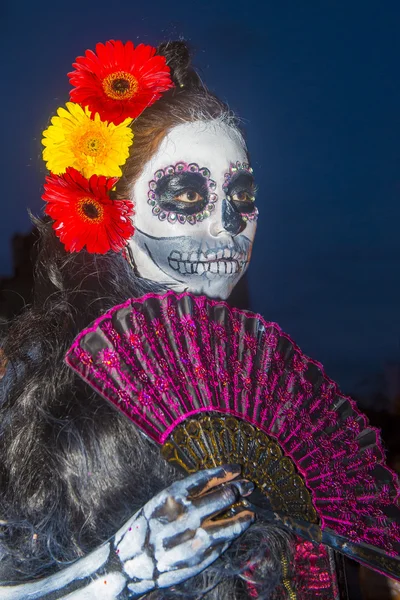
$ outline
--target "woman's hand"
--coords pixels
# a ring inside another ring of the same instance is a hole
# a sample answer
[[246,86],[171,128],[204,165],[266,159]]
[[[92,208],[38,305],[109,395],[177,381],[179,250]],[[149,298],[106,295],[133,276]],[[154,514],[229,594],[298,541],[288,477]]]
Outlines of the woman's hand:
[[163,588],[180,583],[202,571],[214,561],[227,549],[231,542],[244,532],[253,521],[254,515],[251,511],[245,510],[229,518],[215,518],[219,513],[224,512],[244,496],[250,494],[254,487],[251,482],[237,478],[240,473],[240,467],[236,465],[227,465],[202,471],[174,483],[150,500],[115,536],[115,550],[130,581],[127,587],[134,594],[140,595],[156,588]]

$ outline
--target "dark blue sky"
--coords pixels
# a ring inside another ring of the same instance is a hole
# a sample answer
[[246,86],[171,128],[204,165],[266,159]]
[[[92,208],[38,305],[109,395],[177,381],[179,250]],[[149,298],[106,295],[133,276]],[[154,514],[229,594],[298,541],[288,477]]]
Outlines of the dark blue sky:
[[329,374],[351,392],[362,378],[381,369],[386,360],[400,360],[400,81],[400,2],[396,1],[246,1],[115,2],[100,0],[84,5],[53,0],[6,2],[1,9],[2,94],[1,98],[3,189],[0,247],[0,274],[10,274],[9,236],[30,230],[26,207],[37,213],[42,210],[41,189],[46,171],[41,159],[41,133],[50,117],[68,98],[69,84],[66,76],[75,57],[98,42],[113,38],[155,44],[167,38],[186,37],[197,52],[194,60],[209,86],[243,117],[260,190],[258,203],[261,215],[249,279],[253,308],[288,331],[307,353],[325,363]]

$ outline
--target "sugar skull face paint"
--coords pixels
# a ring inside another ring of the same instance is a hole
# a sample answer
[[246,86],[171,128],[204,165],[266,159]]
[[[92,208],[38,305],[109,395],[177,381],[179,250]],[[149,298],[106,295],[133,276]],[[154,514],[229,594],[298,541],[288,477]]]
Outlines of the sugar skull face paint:
[[234,187],[227,180],[227,175],[233,178],[232,165],[247,163],[247,153],[243,139],[237,131],[223,123],[207,122],[184,123],[172,129],[163,140],[158,151],[146,165],[141,175],[133,186],[131,195],[135,203],[135,214],[133,221],[136,231],[128,244],[138,271],[141,276],[161,283],[177,291],[185,290],[215,298],[226,299],[248,267],[256,228],[256,221],[247,217],[255,214],[254,201],[248,199],[254,196],[253,176],[248,166],[246,173],[247,179],[243,182],[236,182]]
[[242,217],[243,221],[253,220],[257,220],[258,216],[258,210],[254,203],[256,190],[254,183],[253,172],[252,168],[246,163],[237,163],[231,166],[229,172],[225,174],[225,180],[223,185],[223,189],[227,198],[235,207]]
[[154,179],[149,183],[148,203],[152,207],[152,212],[162,221],[166,220],[171,223],[177,222],[182,224],[187,222],[193,225],[209,216],[214,209],[218,197],[215,193],[216,183],[210,177],[210,172],[206,167],[201,168],[195,163],[188,164],[180,162],[175,165],[171,165],[164,169],[159,169],[154,175]]

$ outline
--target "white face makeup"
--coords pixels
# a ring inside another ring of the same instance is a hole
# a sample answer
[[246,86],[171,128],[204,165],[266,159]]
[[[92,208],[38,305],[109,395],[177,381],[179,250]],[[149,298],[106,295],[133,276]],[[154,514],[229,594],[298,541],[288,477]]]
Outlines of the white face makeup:
[[226,299],[248,267],[256,228],[257,209],[254,204],[254,185],[252,173],[247,164],[246,148],[240,135],[232,128],[224,124],[212,122],[196,122],[179,125],[172,129],[163,140],[158,151],[147,164],[132,190],[132,198],[135,203],[135,215],[133,219],[135,233],[129,243],[138,272],[142,277],[159,282],[177,291],[187,290],[214,298]]

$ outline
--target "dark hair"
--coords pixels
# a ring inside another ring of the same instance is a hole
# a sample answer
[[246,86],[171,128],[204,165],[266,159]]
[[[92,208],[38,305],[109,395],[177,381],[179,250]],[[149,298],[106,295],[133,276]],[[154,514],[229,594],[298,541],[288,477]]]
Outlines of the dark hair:
[[[160,457],[159,450],[143,437],[129,421],[106,403],[65,365],[64,356],[77,333],[105,310],[131,297],[137,297],[151,291],[162,292],[161,286],[136,276],[122,254],[93,255],[86,252],[67,254],[56,236],[48,219],[35,220],[40,238],[32,306],[11,324],[2,348],[8,360],[7,372],[1,383],[0,434],[0,553],[5,552],[0,565],[0,580],[19,581],[43,576],[89,552],[116,532],[121,525],[153,495],[181,476]],[[167,57],[177,87],[144,112],[134,124],[135,142],[119,191],[135,179],[170,127],[177,123],[204,118],[221,118],[235,122],[225,105],[208,92],[190,66],[188,49],[183,42],[166,42],[158,50]],[[236,575],[253,578],[261,597],[266,597],[279,579],[281,554],[288,548],[287,536],[278,529],[261,524],[253,527],[216,563],[199,576],[169,592],[151,594],[151,599],[176,595],[228,599],[243,597],[244,592]]]

